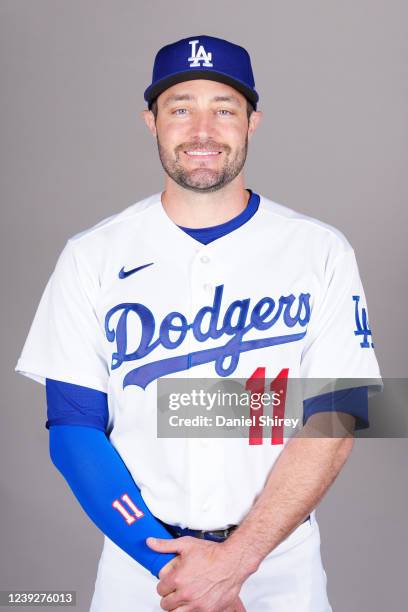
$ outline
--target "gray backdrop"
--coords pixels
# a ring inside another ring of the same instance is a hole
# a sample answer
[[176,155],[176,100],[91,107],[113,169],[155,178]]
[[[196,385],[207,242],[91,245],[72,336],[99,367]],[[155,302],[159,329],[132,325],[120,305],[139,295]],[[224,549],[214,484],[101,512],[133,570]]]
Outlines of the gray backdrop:
[[[155,144],[139,115],[144,106],[143,91],[150,82],[153,59],[158,47],[183,37],[205,33],[226,38],[249,48],[264,120],[251,143],[246,173],[248,186],[281,203],[330,223],[345,233],[355,249],[366,294],[377,355],[383,377],[406,377],[407,202],[408,8],[404,0],[282,1],[249,2],[226,1],[186,2],[114,0],[0,0],[1,43],[2,263],[3,408],[1,438],[1,544],[0,589],[75,589],[78,593],[78,611],[88,611],[102,540],[101,534],[86,516],[48,457],[44,387],[13,372],[44,286],[68,237],[163,187],[163,176]],[[407,500],[406,439],[358,440],[352,455],[318,510],[329,595],[335,612],[398,612],[406,607]]]

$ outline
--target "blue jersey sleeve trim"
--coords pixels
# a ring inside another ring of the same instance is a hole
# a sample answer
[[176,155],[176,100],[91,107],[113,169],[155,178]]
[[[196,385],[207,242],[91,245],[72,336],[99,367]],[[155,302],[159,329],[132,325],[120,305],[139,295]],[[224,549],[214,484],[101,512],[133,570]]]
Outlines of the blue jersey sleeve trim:
[[105,431],[108,424],[109,412],[108,407],[107,394],[101,391],[57,380],[46,378],[47,415],[48,419],[45,426],[48,430],[51,425],[87,425]]
[[343,412],[356,417],[355,430],[365,429],[369,427],[368,410],[368,386],[358,387],[339,390],[327,393],[309,398],[303,402],[303,426],[311,415],[321,412]]

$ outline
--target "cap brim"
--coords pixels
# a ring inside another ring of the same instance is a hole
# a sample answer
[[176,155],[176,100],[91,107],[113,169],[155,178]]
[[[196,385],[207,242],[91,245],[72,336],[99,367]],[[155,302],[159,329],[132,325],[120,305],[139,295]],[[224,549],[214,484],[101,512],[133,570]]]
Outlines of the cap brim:
[[190,70],[172,74],[148,87],[144,93],[144,98],[150,107],[150,103],[160,94],[171,86],[184,81],[202,79],[213,80],[218,82],[225,83],[236,89],[250,101],[256,109],[256,107],[259,97],[256,91],[250,88],[244,83],[237,79],[218,71],[204,70]]

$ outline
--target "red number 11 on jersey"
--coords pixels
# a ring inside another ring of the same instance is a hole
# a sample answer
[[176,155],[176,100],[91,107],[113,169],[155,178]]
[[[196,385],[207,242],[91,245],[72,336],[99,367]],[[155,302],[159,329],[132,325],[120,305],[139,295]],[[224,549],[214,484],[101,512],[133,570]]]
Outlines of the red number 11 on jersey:
[[[279,394],[280,398],[280,402],[276,405],[271,406],[273,407],[272,419],[284,419],[288,376],[289,368],[283,368],[275,379],[270,383],[270,392]],[[261,402],[261,406],[256,408],[251,405],[250,412],[250,418],[256,422],[249,427],[249,445],[258,445],[263,444],[263,427],[260,421],[259,417],[264,414],[263,403]],[[246,390],[250,391],[251,395],[256,394],[260,395],[265,392],[265,367],[258,367],[247,381],[245,386]],[[283,420],[280,425],[272,425],[271,432],[271,444],[275,445],[279,444],[283,444]]]

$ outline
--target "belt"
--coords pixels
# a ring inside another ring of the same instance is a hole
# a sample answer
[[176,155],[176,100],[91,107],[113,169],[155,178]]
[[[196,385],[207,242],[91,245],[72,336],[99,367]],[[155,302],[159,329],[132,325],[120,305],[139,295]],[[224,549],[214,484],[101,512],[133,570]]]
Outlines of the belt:
[[[182,528],[176,525],[168,524],[156,517],[157,519],[170,533],[174,537],[190,536],[211,541],[221,542],[228,538],[231,534],[239,525],[232,525],[228,528],[217,530],[209,530],[209,531],[186,528]],[[308,521],[312,522],[309,514],[302,523]]]

